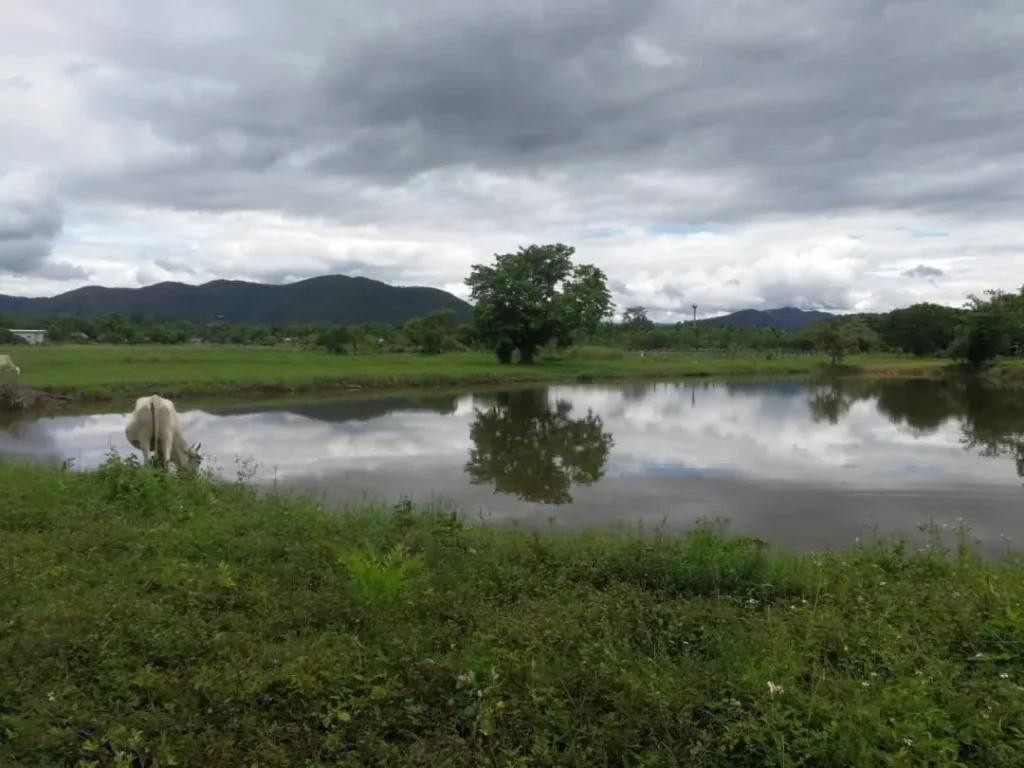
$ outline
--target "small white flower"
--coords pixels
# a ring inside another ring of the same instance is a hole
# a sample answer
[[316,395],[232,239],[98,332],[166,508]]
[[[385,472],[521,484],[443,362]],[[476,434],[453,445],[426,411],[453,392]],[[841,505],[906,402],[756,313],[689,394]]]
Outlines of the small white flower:
[[870,685],[871,684],[867,681],[864,681],[861,683],[862,687],[869,687]]
[[47,695],[47,699],[51,702],[55,701],[56,697],[54,692],[50,691]]
[[904,737],[902,740],[903,744],[908,747],[914,747],[914,740],[908,737]]
[[1003,679],[1009,679],[1009,674],[1004,672],[1000,674],[1000,678]]
[[783,692],[784,690],[783,686],[777,685],[770,681],[767,684],[770,695],[774,696]]

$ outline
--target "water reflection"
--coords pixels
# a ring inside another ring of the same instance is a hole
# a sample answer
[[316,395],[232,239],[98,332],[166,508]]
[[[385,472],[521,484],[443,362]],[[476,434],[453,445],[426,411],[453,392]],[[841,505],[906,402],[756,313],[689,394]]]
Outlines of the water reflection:
[[815,388],[811,397],[811,413],[815,420],[837,424],[857,401],[872,401],[875,408],[892,423],[906,428],[914,437],[925,438],[936,434],[949,424],[955,422],[960,432],[960,442],[967,451],[974,451],[988,458],[1009,457],[1012,461],[1018,476],[1024,479],[1024,391],[1015,388],[994,386],[975,380],[932,381],[928,380],[880,381],[851,379],[835,381],[826,386]]
[[[186,438],[199,442],[228,479],[236,476],[236,457],[255,459],[256,481],[351,500],[367,495],[387,502],[406,496],[418,501],[439,501],[492,517],[542,522],[554,514],[567,526],[641,519],[685,525],[702,516],[724,516],[767,539],[813,543],[846,541],[873,525],[912,527],[924,520],[965,517],[994,535],[1024,530],[1019,514],[1024,472],[1024,394],[974,382],[848,380],[810,386],[798,382],[561,386],[490,393],[354,399],[268,406],[249,404],[211,410],[190,410],[180,402]],[[98,465],[110,448],[129,454],[123,434],[126,414],[93,414],[22,422],[0,430],[0,453],[41,460],[71,458],[80,469]]]
[[817,423],[826,422],[832,425],[837,425],[842,418],[850,411],[851,400],[845,396],[843,381],[836,381],[831,386],[815,389],[812,394],[810,400],[810,411],[812,419]]
[[222,415],[266,415],[273,412],[298,416],[329,423],[362,422],[372,421],[393,413],[433,413],[444,416],[456,413],[462,396],[454,394],[434,394],[414,397],[397,397],[393,396],[375,397],[362,397],[331,401],[296,402],[274,406],[263,403],[239,405],[220,408],[213,412]]
[[497,492],[513,494],[526,501],[559,504],[572,502],[572,485],[590,485],[601,478],[613,441],[611,433],[604,430],[604,420],[590,409],[581,417],[573,418],[573,404],[567,399],[550,400],[546,390],[536,389],[501,393],[475,399],[474,417],[468,433],[472,443],[465,469],[474,484],[492,484]]

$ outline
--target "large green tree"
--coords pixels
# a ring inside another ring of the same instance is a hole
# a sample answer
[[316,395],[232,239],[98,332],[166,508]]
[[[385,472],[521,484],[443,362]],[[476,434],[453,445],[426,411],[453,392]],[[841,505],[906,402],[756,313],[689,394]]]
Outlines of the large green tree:
[[593,328],[613,310],[604,272],[591,264],[574,264],[572,257],[575,252],[573,246],[559,244],[521,246],[517,252],[497,255],[493,265],[473,265],[470,276],[465,280],[474,303],[473,324],[481,341],[494,350],[500,362],[510,363],[514,351],[518,351],[521,363],[532,363],[538,350],[553,340],[562,346],[569,346],[573,332]]
[[654,327],[654,323],[649,318],[646,308],[642,306],[634,306],[626,309],[623,315],[622,323],[628,328],[633,329],[648,330]]
[[979,367],[999,356],[1016,353],[1024,346],[1024,288],[1018,295],[996,290],[985,291],[986,298],[970,295],[968,305],[968,310],[950,346],[950,354],[954,359],[963,360],[972,366]]
[[830,356],[830,363],[835,366],[840,364],[849,350],[857,347],[857,339],[849,325],[838,319],[817,322],[808,328],[816,349],[826,353]]
[[441,309],[420,318],[415,318],[405,323],[405,333],[420,352],[428,354],[437,354],[441,353],[449,339],[454,336],[458,328],[458,319],[456,313],[450,309]]
[[325,349],[335,354],[346,354],[352,341],[352,332],[348,326],[339,325],[331,328],[323,332],[317,336],[316,345]]

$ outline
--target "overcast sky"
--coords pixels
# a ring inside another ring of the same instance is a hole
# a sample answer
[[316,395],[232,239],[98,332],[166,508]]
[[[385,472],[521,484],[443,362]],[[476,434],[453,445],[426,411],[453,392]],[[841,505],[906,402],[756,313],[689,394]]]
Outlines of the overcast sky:
[[137,286],[170,279],[196,283],[221,277],[282,282],[328,273],[363,275],[398,284],[434,285],[462,295],[469,265],[532,242],[565,242],[606,271],[619,307],[643,303],[663,320],[681,314],[791,305],[842,310],[880,310],[924,300],[960,305],[967,293],[1024,284],[1024,3],[1019,0],[494,0],[386,0],[358,3],[335,0],[7,0],[0,37],[0,293],[46,296],[86,284]]

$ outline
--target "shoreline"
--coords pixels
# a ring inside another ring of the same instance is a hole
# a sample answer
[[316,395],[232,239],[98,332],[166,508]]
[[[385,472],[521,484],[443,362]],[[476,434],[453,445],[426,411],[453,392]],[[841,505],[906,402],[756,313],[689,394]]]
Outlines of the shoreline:
[[[405,356],[294,356],[275,350],[224,349],[224,360],[191,359],[187,351],[164,352],[165,359],[144,356],[144,351],[105,361],[107,350],[97,350],[94,357],[77,351],[77,364],[88,369],[109,370],[107,381],[54,381],[55,375],[37,375],[30,367],[20,382],[2,384],[68,400],[78,406],[118,404],[155,392],[169,398],[238,399],[269,400],[298,396],[315,397],[366,394],[548,384],[655,382],[660,381],[864,378],[946,378],[975,377],[1002,383],[1024,382],[1024,366],[1002,363],[979,373],[967,372],[942,359],[870,358],[859,360],[855,355],[847,363],[832,367],[820,357],[795,357],[770,360],[756,356],[721,357],[710,355],[652,354],[645,359],[634,356],[543,361],[530,366],[515,364],[500,366],[479,355]],[[153,363],[167,369],[168,377],[136,378],[138,362]],[[43,361],[59,367],[60,380],[68,376],[58,348],[49,348]],[[266,375],[279,367],[306,368],[317,372],[280,378]],[[38,398],[46,407],[28,409],[26,413],[38,413],[67,407]],[[182,369],[195,371],[195,378],[180,379]],[[336,370],[320,372],[326,363]],[[230,357],[244,358],[240,365]]]

